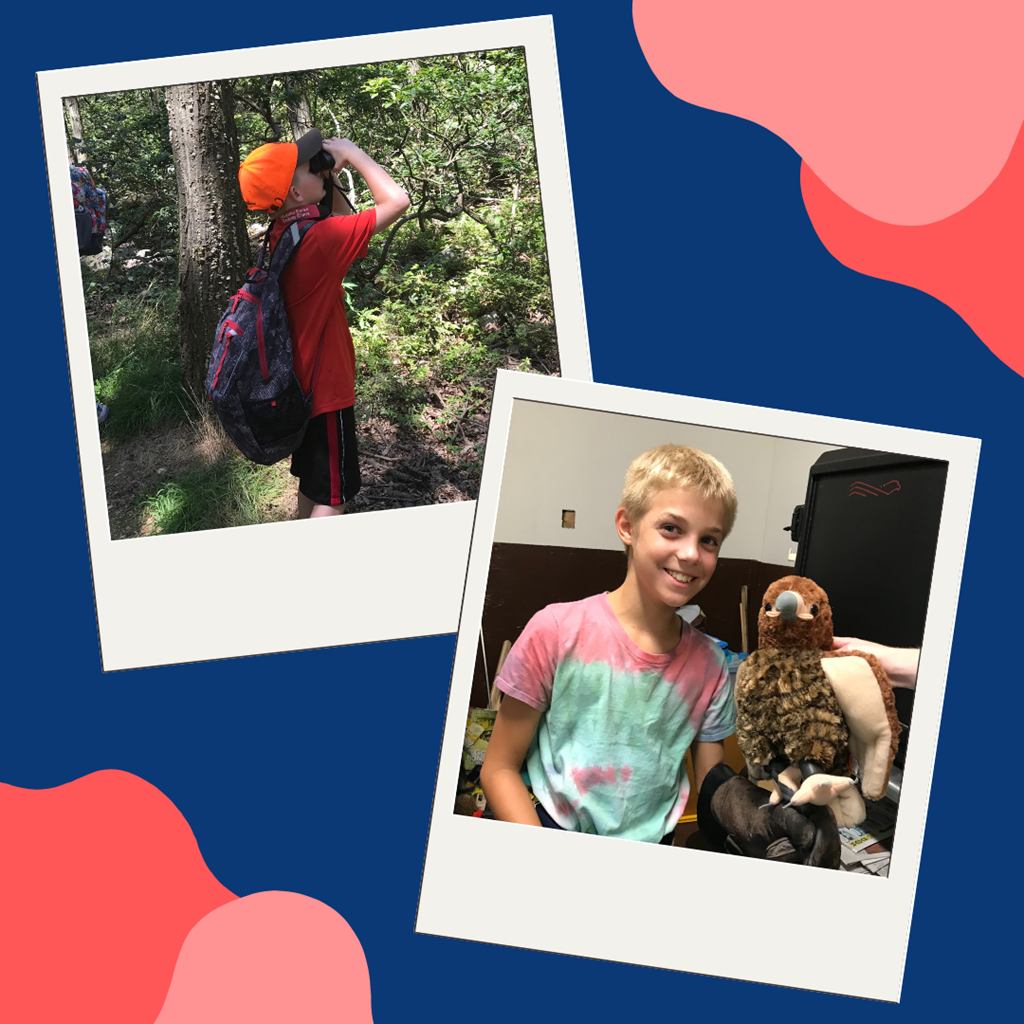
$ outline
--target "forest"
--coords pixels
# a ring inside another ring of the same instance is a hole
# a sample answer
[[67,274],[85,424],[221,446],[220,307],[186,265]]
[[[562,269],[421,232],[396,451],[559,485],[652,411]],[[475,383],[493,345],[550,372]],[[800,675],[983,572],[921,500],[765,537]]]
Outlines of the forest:
[[[410,209],[392,228],[373,236],[368,256],[354,264],[345,281],[346,308],[356,350],[356,408],[363,487],[347,511],[364,512],[476,498],[493,383],[498,368],[558,375],[559,364],[524,52],[510,49],[66,98],[65,111],[69,162],[86,168],[109,199],[104,251],[81,259],[96,399],[110,411],[100,429],[111,534],[114,539],[268,522],[294,517],[297,491],[286,460],[268,468],[246,461],[223,434],[202,387],[217,320],[256,257],[267,216],[245,210],[237,185],[237,166],[251,150],[268,141],[292,141],[314,126],[325,136],[349,137],[389,171],[411,197]],[[358,210],[373,204],[366,185],[356,176],[341,180]]]

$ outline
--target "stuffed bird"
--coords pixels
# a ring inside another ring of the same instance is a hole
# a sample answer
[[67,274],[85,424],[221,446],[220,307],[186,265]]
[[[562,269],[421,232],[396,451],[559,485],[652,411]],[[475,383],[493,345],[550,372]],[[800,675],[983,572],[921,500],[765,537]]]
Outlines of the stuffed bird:
[[863,797],[877,801],[885,794],[900,732],[892,689],[883,667],[872,654],[833,650],[832,614],[826,592],[810,579],[790,575],[773,583],[765,593],[758,617],[759,649],[742,662],[736,677],[737,739],[752,779],[774,778],[779,790],[771,796],[774,803],[784,796],[792,806],[830,806],[840,827],[857,824],[865,818],[864,804],[852,778],[851,755],[857,765]]

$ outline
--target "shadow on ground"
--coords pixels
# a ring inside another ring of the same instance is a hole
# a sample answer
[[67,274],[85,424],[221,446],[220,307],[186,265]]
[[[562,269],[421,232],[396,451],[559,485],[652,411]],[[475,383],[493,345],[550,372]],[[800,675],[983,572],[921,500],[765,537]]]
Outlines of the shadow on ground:
[[397,431],[389,422],[372,420],[361,427],[359,437],[362,490],[349,504],[348,512],[354,513],[475,500],[479,491],[482,443],[486,435],[486,422],[468,420],[458,428],[462,448],[453,452],[428,433],[407,433]]

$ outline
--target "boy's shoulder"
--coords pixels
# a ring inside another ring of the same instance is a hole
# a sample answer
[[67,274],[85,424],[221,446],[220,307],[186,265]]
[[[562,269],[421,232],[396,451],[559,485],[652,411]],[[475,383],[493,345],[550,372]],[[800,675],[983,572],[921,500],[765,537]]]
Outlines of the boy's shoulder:
[[726,661],[726,655],[719,642],[684,621],[681,640],[688,639],[691,646],[703,650],[714,661],[723,665]]
[[365,210],[350,216],[332,216],[320,219],[318,207],[310,206],[302,208],[294,208],[279,216],[272,222],[270,229],[270,245],[273,250],[284,231],[294,222],[311,222],[304,230],[304,241],[298,252],[303,254],[302,261],[315,260],[347,256],[350,260],[362,255],[374,231],[376,223],[374,209]]
[[543,607],[532,615],[523,631],[522,639],[533,646],[552,650],[564,648],[566,644],[573,645],[578,638],[589,635],[594,636],[607,632],[603,627],[609,625],[607,618],[611,613],[602,609],[602,603],[607,608],[607,594],[599,594],[576,601],[551,603]]
[[547,605],[534,615],[533,619],[540,623],[545,622],[553,624],[564,625],[605,617],[607,613],[607,594],[602,592],[579,600],[568,602],[558,602]]

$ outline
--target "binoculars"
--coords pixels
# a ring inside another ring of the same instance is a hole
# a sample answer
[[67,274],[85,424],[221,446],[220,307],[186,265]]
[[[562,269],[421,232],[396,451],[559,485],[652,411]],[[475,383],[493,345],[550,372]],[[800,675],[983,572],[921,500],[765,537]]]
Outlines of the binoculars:
[[[339,191],[352,211],[357,212],[352,200],[331,178],[326,178],[325,195],[321,202],[322,216],[328,216],[333,200],[333,190]],[[317,174],[333,170],[336,164],[334,157],[325,150],[321,149],[309,161],[310,173]],[[351,188],[351,175],[349,175],[349,182]]]
[[322,172],[332,170],[335,166],[335,161],[332,155],[323,148],[309,160],[309,169],[311,174],[322,174]]

